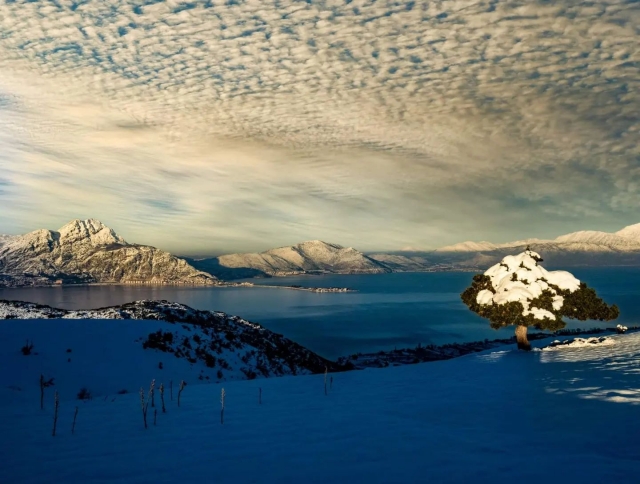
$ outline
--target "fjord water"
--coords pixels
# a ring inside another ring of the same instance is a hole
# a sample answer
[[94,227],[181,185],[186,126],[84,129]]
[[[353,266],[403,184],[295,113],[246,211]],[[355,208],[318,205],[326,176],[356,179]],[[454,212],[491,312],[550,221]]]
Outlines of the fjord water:
[[[488,322],[470,312],[460,300],[460,294],[471,282],[472,274],[459,272],[442,273],[402,273],[371,275],[342,275],[308,276],[250,280],[255,283],[271,285],[295,285],[321,287],[348,287],[358,291],[347,293],[319,293],[273,288],[235,288],[119,285],[5,289],[0,289],[0,299],[29,301],[66,309],[90,309],[121,304],[142,299],[164,299],[185,304],[198,309],[218,310],[254,321],[303,345],[327,358],[333,358],[358,352],[369,352],[431,344],[440,344],[509,337],[514,333],[512,328],[496,331],[489,328]],[[570,271],[596,290],[607,302],[617,304],[621,310],[620,324],[633,325],[640,324],[640,268],[575,268]],[[587,322],[570,322],[568,328],[611,327],[611,323]]]

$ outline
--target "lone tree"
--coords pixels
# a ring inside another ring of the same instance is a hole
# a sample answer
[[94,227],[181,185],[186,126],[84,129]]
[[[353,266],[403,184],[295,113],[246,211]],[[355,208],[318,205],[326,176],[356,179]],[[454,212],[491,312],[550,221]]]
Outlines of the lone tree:
[[602,299],[598,298],[595,291],[566,271],[548,271],[538,264],[543,260],[538,254],[527,248],[522,254],[505,256],[502,261],[488,269],[485,273],[474,276],[472,285],[461,294],[462,301],[474,312],[490,320],[490,326],[496,330],[506,326],[514,325],[518,349],[530,350],[531,346],[527,338],[527,328],[532,326],[539,330],[555,331],[566,327],[563,317],[583,321],[590,319],[604,321],[614,320],[620,315],[617,305],[608,306]]

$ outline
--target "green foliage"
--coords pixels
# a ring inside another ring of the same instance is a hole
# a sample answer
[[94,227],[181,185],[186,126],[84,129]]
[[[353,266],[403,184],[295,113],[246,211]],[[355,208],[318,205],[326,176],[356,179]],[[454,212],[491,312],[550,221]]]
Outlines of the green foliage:
[[492,286],[490,277],[482,274],[478,274],[473,276],[472,286],[466,289],[461,295],[462,300],[472,311],[484,316],[481,312],[483,307],[476,303],[477,294],[484,289],[494,292]]
[[588,319],[593,319],[603,321],[610,321],[616,319],[619,315],[619,310],[616,305],[608,306],[601,298],[597,297],[595,290],[587,287],[585,283],[581,283],[580,288],[572,293],[562,294],[564,297],[564,304],[560,315],[573,319],[584,321]]
[[567,325],[561,318],[577,319],[581,321],[590,320],[610,321],[616,319],[619,314],[619,308],[615,305],[610,306],[597,296],[594,290],[581,283],[580,288],[572,293],[568,291],[553,287],[557,294],[563,296],[564,300],[563,307],[559,310],[553,309],[553,301],[554,293],[549,290],[543,291],[541,295],[530,302],[530,307],[544,309],[554,314],[556,319],[537,319],[532,315],[523,316],[524,306],[519,302],[510,302],[500,305],[496,304],[482,305],[478,304],[476,300],[478,293],[483,290],[495,291],[492,286],[490,277],[483,274],[473,275],[473,284],[461,294],[461,299],[470,310],[482,317],[488,319],[492,328],[497,329],[511,325],[533,327],[539,330],[556,331],[563,328]]

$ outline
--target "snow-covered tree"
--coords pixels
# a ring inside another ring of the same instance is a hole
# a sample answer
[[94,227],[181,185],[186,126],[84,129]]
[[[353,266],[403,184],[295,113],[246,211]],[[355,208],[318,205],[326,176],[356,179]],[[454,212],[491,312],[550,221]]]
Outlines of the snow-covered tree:
[[507,256],[499,263],[488,269],[485,273],[473,276],[473,284],[460,295],[463,301],[472,311],[489,320],[492,328],[497,329],[515,324],[518,349],[531,350],[527,337],[527,328],[531,326],[537,329],[554,331],[564,328],[566,324],[561,318],[608,321],[618,318],[619,312],[617,305],[608,306],[602,299],[598,298],[595,291],[566,271],[548,271],[538,264],[543,261],[538,253],[526,249],[522,254]]

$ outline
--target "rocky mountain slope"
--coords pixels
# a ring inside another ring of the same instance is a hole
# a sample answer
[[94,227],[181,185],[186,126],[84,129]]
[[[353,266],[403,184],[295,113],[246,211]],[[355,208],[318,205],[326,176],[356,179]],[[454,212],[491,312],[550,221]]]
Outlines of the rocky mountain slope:
[[75,219],[56,231],[42,229],[20,236],[10,238],[0,249],[0,284],[3,280],[5,285],[28,285],[30,280],[35,280],[43,283],[59,281],[66,283],[94,282],[107,283],[211,284],[217,284],[217,279],[190,266],[187,262],[164,251],[152,247],[128,243],[111,229],[95,219],[83,220]]
[[392,270],[382,263],[371,258],[352,248],[345,248],[341,246],[316,240],[305,242],[292,246],[278,248],[259,253],[235,254],[225,255],[213,258],[195,260],[189,259],[190,263],[199,270],[205,271],[217,277],[226,279],[261,276],[284,276],[288,275],[332,273],[345,274],[370,274],[392,272]]
[[435,266],[426,255],[419,253],[408,253],[381,253],[369,254],[368,257],[387,267],[390,271],[397,272],[418,272],[432,270]]
[[[144,364],[151,363],[150,369],[155,378],[168,378],[173,366],[178,365],[182,375],[175,374],[174,387],[183,378],[211,381],[241,380],[288,375],[319,373],[344,369],[341,365],[325,359],[296,343],[257,324],[220,312],[196,310],[182,304],[147,300],[101,309],[82,311],[68,311],[24,302],[0,301],[0,319],[1,329],[7,338],[19,331],[21,336],[19,345],[12,349],[19,354],[21,346],[32,346],[27,357],[44,360],[41,369],[52,372],[59,359],[62,366],[54,376],[60,381],[64,372],[80,362],[81,353],[83,358],[95,358],[93,366],[111,366],[111,372],[120,374],[120,386],[110,389],[113,393],[123,387],[135,392],[143,381],[131,382],[130,388],[126,387],[128,367],[120,360],[124,353],[134,353]],[[20,320],[18,329],[10,327],[12,319],[31,320],[56,320],[41,323]],[[51,345],[55,343],[59,349],[54,353]],[[107,320],[128,320],[120,323]],[[93,346],[92,352],[84,350]],[[116,361],[104,361],[111,357]]]
[[4,244],[5,245],[13,240],[19,236],[0,234],[0,246],[1,248]]

